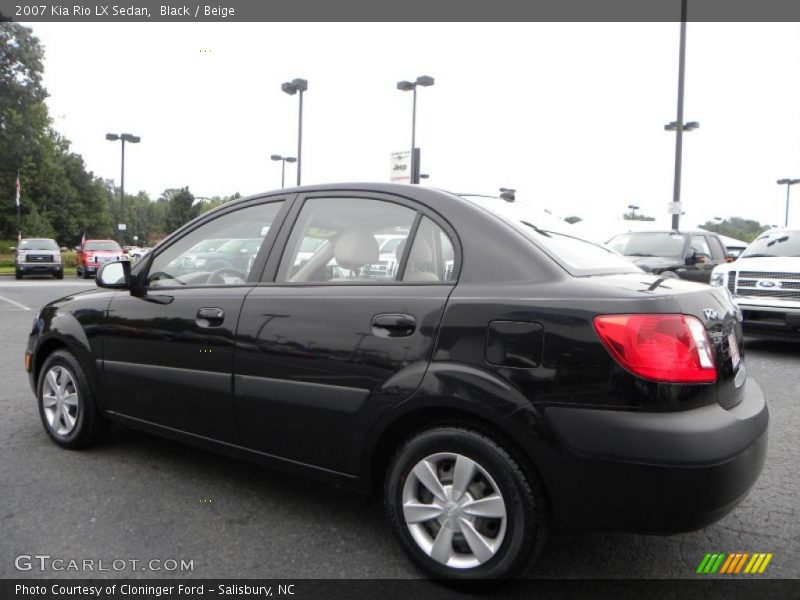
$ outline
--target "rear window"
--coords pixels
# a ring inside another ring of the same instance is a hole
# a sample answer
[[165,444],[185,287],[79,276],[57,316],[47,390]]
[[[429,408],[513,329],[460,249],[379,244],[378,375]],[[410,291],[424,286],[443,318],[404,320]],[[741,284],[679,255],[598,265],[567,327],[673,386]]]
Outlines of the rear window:
[[121,248],[116,242],[112,241],[90,241],[85,243],[85,250],[100,251],[104,251],[121,252]]
[[27,240],[22,240],[19,245],[18,250],[59,250],[59,248],[55,241],[51,239],[29,239]]
[[605,246],[581,238],[570,231],[572,225],[548,213],[534,207],[520,203],[509,203],[500,198],[477,196],[462,196],[467,200],[487,210],[500,218],[543,250],[563,268],[573,276],[582,276],[617,273],[642,272],[639,268],[624,257]]
[[742,254],[742,258],[753,257],[800,257],[800,231],[778,231],[774,232],[766,232],[756,239]]

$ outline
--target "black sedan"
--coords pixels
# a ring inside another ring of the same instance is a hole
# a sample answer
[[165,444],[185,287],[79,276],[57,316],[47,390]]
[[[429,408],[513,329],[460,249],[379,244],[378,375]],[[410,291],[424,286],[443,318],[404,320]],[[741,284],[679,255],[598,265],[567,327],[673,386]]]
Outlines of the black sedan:
[[[760,388],[746,373],[739,316],[725,290],[647,274],[616,253],[541,225],[501,199],[462,197],[422,187],[381,184],[345,184],[283,190],[228,203],[180,228],[132,268],[127,261],[105,265],[97,278],[99,289],[67,296],[42,308],[35,318],[26,353],[26,365],[47,435],[64,448],[82,448],[94,442],[111,421],[383,497],[387,516],[406,554],[429,576],[459,581],[511,577],[536,558],[552,521],[575,527],[668,533],[706,527],[734,509],[758,478],[766,453],[768,413]],[[184,273],[175,266],[204,239],[261,239],[254,260]],[[379,241],[399,236],[396,270],[380,269]]]

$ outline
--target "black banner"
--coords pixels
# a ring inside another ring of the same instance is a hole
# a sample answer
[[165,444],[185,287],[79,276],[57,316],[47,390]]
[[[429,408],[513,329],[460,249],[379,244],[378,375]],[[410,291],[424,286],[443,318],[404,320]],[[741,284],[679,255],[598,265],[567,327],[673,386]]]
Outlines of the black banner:
[[[0,12],[4,19],[27,22],[222,22],[230,21],[273,22],[488,22],[523,21],[607,22],[680,21],[681,0],[367,0],[204,0],[120,0],[108,2],[104,0],[0,0]],[[708,22],[731,21],[800,21],[800,2],[789,0],[688,0],[688,20]]]
[[692,598],[736,600],[744,599],[800,598],[800,580],[740,579],[704,579],[674,580],[531,580],[489,584],[483,583],[460,589],[454,589],[440,582],[421,580],[231,580],[212,579],[180,581],[164,579],[130,580],[0,580],[0,598],[7,600],[33,599],[38,600],[171,600],[224,599],[228,600],[269,598],[288,600],[345,599],[416,600],[460,598],[500,598],[504,600],[544,598],[591,598],[619,600],[649,598]]

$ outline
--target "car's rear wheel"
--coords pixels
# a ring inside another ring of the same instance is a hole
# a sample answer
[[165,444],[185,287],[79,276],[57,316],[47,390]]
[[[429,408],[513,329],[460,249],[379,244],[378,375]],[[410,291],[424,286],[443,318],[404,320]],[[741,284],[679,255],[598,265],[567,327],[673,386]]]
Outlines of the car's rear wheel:
[[95,442],[105,431],[107,423],[96,407],[94,393],[78,360],[69,351],[59,350],[52,353],[46,360],[40,372],[37,384],[37,395],[41,419],[47,434],[60,446],[71,449],[83,448]]
[[15,279],[18,280],[22,279],[22,274],[20,271],[16,270],[15,273]]
[[391,462],[384,492],[387,515],[400,542],[412,561],[430,576],[455,582],[467,582],[512,577],[525,567],[540,551],[545,535],[545,500],[536,477],[531,473],[526,474],[511,454],[496,441],[481,433],[457,427],[442,427],[426,431],[414,437],[401,447]]

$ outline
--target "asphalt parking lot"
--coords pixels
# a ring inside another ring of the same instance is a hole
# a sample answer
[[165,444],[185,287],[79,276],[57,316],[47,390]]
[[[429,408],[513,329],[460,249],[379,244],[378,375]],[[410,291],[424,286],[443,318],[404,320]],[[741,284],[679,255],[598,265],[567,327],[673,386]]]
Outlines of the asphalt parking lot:
[[[80,573],[15,569],[15,557],[22,554],[46,554],[67,559],[193,560],[193,571],[141,571],[141,566],[90,575],[102,577],[300,578],[403,578],[419,576],[402,554],[383,520],[379,503],[351,493],[251,465],[169,441],[123,429],[116,430],[106,444],[76,453],[57,448],[43,431],[23,366],[23,351],[35,310],[50,299],[95,286],[69,275],[62,281],[0,279],[0,371],[2,416],[0,432],[0,577],[81,577]],[[746,340],[748,374],[760,382],[772,411],[767,464],[754,490],[732,514],[703,531],[669,537],[553,531],[543,558],[526,576],[549,578],[691,578],[706,552],[767,552],[775,554],[763,577],[800,578],[800,465],[798,448],[800,425],[800,344]]]

